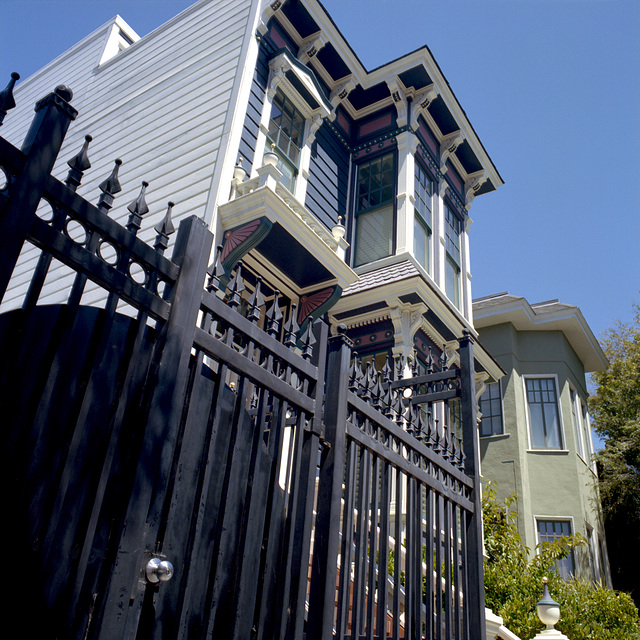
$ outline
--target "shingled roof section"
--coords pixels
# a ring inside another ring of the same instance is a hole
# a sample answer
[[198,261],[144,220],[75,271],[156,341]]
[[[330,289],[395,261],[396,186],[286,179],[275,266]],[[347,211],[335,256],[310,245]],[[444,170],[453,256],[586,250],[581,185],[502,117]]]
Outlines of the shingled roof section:
[[359,274],[360,278],[357,282],[347,287],[343,292],[343,296],[353,295],[367,290],[396,282],[412,277],[420,275],[419,271],[413,263],[409,261],[404,261],[374,270]]

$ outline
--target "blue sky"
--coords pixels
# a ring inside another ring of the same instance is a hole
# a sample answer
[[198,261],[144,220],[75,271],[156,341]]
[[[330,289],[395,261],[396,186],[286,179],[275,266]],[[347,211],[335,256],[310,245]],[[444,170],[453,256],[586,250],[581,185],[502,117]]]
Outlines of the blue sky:
[[[373,68],[421,46],[428,45],[506,183],[496,192],[476,198],[471,210],[471,258],[474,297],[505,291],[537,302],[556,298],[579,306],[597,337],[617,320],[630,320],[632,304],[640,302],[640,217],[638,188],[640,184],[640,1],[634,0],[395,0],[324,0],[324,4],[366,68]],[[2,0],[0,7],[0,83],[3,87],[11,71],[18,71],[24,79],[117,13],[143,36],[192,3],[188,0]]]

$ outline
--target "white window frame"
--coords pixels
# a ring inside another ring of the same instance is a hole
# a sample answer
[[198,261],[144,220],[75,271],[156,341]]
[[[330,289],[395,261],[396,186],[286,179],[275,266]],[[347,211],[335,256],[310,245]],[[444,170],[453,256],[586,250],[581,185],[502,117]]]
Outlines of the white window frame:
[[[270,72],[267,90],[262,108],[260,125],[256,143],[256,149],[252,171],[252,175],[257,175],[257,170],[263,163],[264,153],[270,151],[268,139],[273,102],[279,89],[300,113],[305,121],[303,136],[293,195],[300,202],[304,204],[309,176],[311,149],[317,131],[322,124],[323,119],[332,113],[332,105],[322,96],[313,79],[313,72],[292,56],[288,50],[284,50],[269,62]],[[287,73],[293,73],[299,82],[307,89],[319,106],[313,109],[288,79]]]
[[[566,440],[564,432],[564,423],[560,398],[560,388],[557,374],[527,374],[522,376],[522,383],[524,398],[529,450],[536,452],[566,452]],[[543,448],[533,446],[532,428],[526,381],[530,379],[552,379],[555,381],[556,397],[556,404],[558,415],[558,421],[560,445],[558,448],[543,447]]]
[[[412,250],[415,258],[428,274],[432,275],[434,271],[433,265],[434,261],[434,227],[436,214],[435,211],[435,205],[437,190],[437,186],[435,181],[430,174],[418,160],[414,161],[414,195],[413,199],[414,209],[413,244]],[[418,201],[423,199],[418,197],[416,187],[418,183],[418,172],[422,173],[430,185],[431,191],[428,197],[429,203],[425,203],[429,210],[431,219],[428,223],[419,211]],[[424,233],[427,257],[426,264],[422,264],[416,253],[416,230],[418,228]]]
[[[442,288],[446,296],[455,307],[462,312],[464,308],[462,273],[463,275],[463,256],[464,240],[463,236],[464,228],[464,223],[457,215],[454,208],[445,201],[443,201],[443,220],[444,258],[444,270]],[[448,213],[456,221],[459,226],[457,233],[457,244],[456,248],[458,253],[457,259],[449,252],[447,243],[449,224],[446,217]],[[453,269],[454,285],[455,289],[453,299],[447,290],[447,277],[449,268]]]
[[570,398],[572,418],[572,423],[574,430],[574,437],[576,441],[576,453],[585,461],[585,449],[583,439],[582,411],[581,406],[581,399],[574,387],[570,385]]

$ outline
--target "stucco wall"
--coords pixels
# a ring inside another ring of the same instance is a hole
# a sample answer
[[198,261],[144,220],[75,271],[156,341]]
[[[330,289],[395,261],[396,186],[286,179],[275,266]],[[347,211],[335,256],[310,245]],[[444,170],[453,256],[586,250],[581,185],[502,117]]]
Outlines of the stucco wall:
[[[571,386],[585,402],[587,395],[584,366],[561,331],[518,331],[509,323],[483,328],[479,332],[481,341],[507,373],[502,380],[504,435],[481,438],[482,472],[484,478],[495,483],[499,498],[503,499],[516,491],[518,498],[518,529],[525,543],[532,551],[537,544],[535,516],[571,518],[573,531],[587,537],[587,523],[603,536],[597,499],[596,477],[591,464],[578,454],[572,420],[571,403]],[[526,375],[551,376],[557,380],[563,447],[559,450],[530,448],[525,397],[524,379]],[[576,554],[579,575],[590,580],[592,574],[587,550]]]

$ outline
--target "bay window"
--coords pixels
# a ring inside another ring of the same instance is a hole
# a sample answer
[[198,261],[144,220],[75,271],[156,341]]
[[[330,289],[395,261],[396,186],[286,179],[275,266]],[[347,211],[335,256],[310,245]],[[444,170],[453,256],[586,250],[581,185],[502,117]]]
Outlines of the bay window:
[[360,165],[358,169],[356,204],[356,234],[355,267],[391,255],[393,251],[395,181],[393,176],[395,171],[393,154],[388,154],[373,159]]

